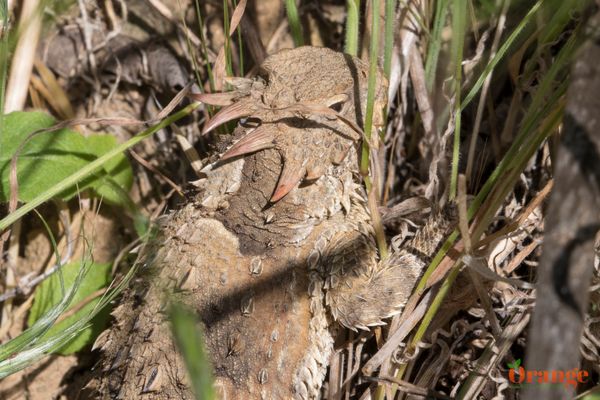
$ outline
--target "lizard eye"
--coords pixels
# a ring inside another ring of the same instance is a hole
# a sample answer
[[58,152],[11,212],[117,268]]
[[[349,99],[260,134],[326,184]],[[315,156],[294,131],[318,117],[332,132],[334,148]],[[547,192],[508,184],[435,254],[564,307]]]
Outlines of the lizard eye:
[[331,109],[337,113],[343,114],[347,111],[350,104],[348,100],[348,95],[343,93],[341,94],[337,94],[325,100],[325,104]]
[[329,108],[339,113],[343,111],[348,103],[348,96],[345,94],[339,94],[331,97],[326,100],[325,103]]
[[344,103],[339,102],[334,104],[329,107],[330,108],[335,111],[339,113],[342,109],[342,104]]
[[241,118],[239,122],[241,126],[245,128],[254,129],[260,126],[262,121],[258,118],[254,117],[248,117],[246,118]]
[[172,85],[171,89],[173,93],[177,93],[184,89],[185,85],[182,85],[181,83],[177,83]]

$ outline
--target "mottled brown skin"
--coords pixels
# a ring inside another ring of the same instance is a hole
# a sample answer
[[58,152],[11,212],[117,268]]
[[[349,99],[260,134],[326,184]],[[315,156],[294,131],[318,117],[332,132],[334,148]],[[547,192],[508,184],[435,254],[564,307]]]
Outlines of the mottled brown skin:
[[[308,112],[333,106],[344,119],[360,126],[365,107],[368,67],[359,60],[324,48],[304,47],[277,53],[265,61],[260,78],[252,82],[243,81],[225,103],[231,104],[215,117],[218,123],[236,116],[251,115],[251,121],[238,127],[234,136],[242,138],[219,161],[205,169],[207,178],[201,182],[199,194],[180,210],[163,218],[160,238],[147,250],[148,261],[115,313],[116,323],[98,339],[97,344],[104,356],[89,387],[102,399],[191,399],[184,367],[172,341],[164,312],[169,292],[198,311],[204,326],[207,348],[212,359],[218,392],[223,399],[318,399],[332,349],[334,320],[351,329],[364,329],[382,323],[382,319],[400,311],[445,229],[431,223],[414,238],[406,249],[395,253],[383,262],[379,262],[364,193],[357,172],[358,133],[350,124],[325,112]],[[378,110],[386,103],[386,81],[379,73],[376,94]],[[382,115],[378,112],[375,121],[383,124]]]

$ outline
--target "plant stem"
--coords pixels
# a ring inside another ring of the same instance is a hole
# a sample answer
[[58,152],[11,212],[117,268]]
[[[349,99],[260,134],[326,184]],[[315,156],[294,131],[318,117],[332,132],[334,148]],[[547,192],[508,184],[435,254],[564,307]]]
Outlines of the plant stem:
[[386,78],[390,79],[391,65],[391,58],[393,49],[394,41],[394,29],[395,15],[396,0],[386,0],[385,17],[385,29],[384,56],[384,71]]
[[345,52],[351,55],[355,56],[358,54],[359,32],[359,20],[360,0],[347,0],[347,14],[346,25],[345,48]]
[[458,168],[460,148],[461,118],[461,98],[462,76],[462,66],[464,42],[466,27],[467,4],[466,0],[454,0],[452,12],[452,31],[453,35],[452,46],[452,58],[455,70],[454,79],[454,88],[455,96],[454,105],[455,123],[452,162],[450,182],[449,200],[453,200],[456,196],[457,190]]
[[233,76],[231,49],[230,26],[229,5],[227,0],[223,0],[223,21],[225,41],[224,46],[226,70],[228,76]]
[[364,129],[366,140],[363,141],[360,168],[360,172],[363,177],[367,176],[369,172],[369,154],[370,150],[367,142],[370,141],[372,135],[374,103],[375,90],[377,82],[378,66],[379,36],[379,21],[380,17],[378,12],[380,4],[380,0],[372,0],[372,19],[369,60],[369,69],[368,86],[367,99]]
[[296,47],[303,46],[304,44],[303,35],[301,26],[297,6],[295,0],[285,0],[285,5],[288,21],[293,39]]

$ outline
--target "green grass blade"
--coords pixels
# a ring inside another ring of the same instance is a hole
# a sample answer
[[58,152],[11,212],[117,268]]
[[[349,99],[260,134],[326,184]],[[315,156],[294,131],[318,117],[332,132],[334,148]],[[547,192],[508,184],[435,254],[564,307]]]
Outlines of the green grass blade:
[[435,2],[436,7],[432,31],[430,37],[430,41],[427,49],[427,53],[425,69],[425,75],[427,88],[429,93],[432,92],[436,77],[436,72],[442,39],[442,31],[445,25],[445,22],[448,8],[448,0],[440,0]]
[[229,4],[227,0],[223,0],[223,17],[224,37],[225,41],[224,44],[225,60],[225,64],[226,72],[228,76],[233,76],[232,59],[231,41],[230,34],[230,25],[229,8]]
[[297,6],[295,0],[285,0],[285,5],[288,21],[290,28],[293,40],[296,47],[302,46],[304,45],[303,34],[301,24],[299,17]]
[[371,5],[373,10],[372,14],[369,62],[369,70],[367,100],[364,125],[365,139],[362,144],[362,149],[360,171],[363,177],[367,191],[369,194],[369,208],[371,211],[376,240],[380,255],[382,259],[386,258],[388,254],[384,231],[377,210],[377,202],[375,198],[374,188],[371,183],[371,178],[369,175],[369,163],[370,149],[367,142],[371,140],[373,128],[374,100],[377,83],[380,27],[379,23],[380,17],[378,10],[380,9],[380,0],[373,0]]
[[[83,278],[85,273],[85,268],[82,268],[72,288],[66,293],[63,281],[60,279],[63,297],[62,301],[54,306],[29,328],[13,339],[4,344],[0,345],[0,360],[6,360],[12,358],[12,356],[30,346],[52,326],[56,320],[67,308],[79,286],[79,284]],[[61,258],[57,250],[57,246],[52,231],[44,219],[38,214],[46,230],[54,250],[57,264],[61,262]],[[62,279],[60,267],[57,272]]]
[[[379,45],[379,12],[380,0],[373,0],[372,5],[373,12],[372,13],[373,17],[371,23],[371,33],[369,61],[369,73],[367,99],[364,128],[365,136],[369,141],[371,137],[373,125],[374,99],[377,81]],[[369,168],[369,154],[370,150],[367,141],[363,141],[361,158],[360,171],[363,176],[368,176]]]
[[385,25],[384,29],[385,34],[384,53],[384,71],[385,75],[389,80],[391,69],[391,59],[394,43],[394,31],[396,0],[386,0],[385,9]]
[[[245,75],[244,68],[244,59],[243,46],[242,33],[240,28],[238,28],[236,34],[237,34],[239,65],[239,71],[238,76],[243,76]],[[237,0],[233,0],[233,8],[236,9],[238,4]]]
[[[8,9],[7,0],[0,0],[0,42],[0,114],[3,114],[5,97],[6,83],[7,74],[9,58],[8,45]],[[3,130],[3,124],[1,116],[0,118],[0,135]]]
[[483,85],[488,75],[492,73],[492,72],[514,43],[525,30],[526,26],[531,22],[543,3],[543,0],[539,0],[529,11],[523,18],[518,25],[504,42],[494,57],[490,60],[472,88],[462,101],[461,109],[464,109],[473,99],[477,94]]
[[[208,58],[207,40],[204,34],[204,25],[199,3],[199,0],[195,0],[195,9],[199,27],[199,36],[201,44],[202,52],[202,57],[204,61],[204,65],[206,66],[211,90],[213,93],[215,90],[215,86],[214,77],[211,64]],[[197,82],[200,87],[202,86],[200,77],[196,69],[195,71],[196,75]]]
[[178,348],[184,359],[190,378],[196,399],[201,400],[210,400],[215,399],[215,394],[213,384],[213,376],[210,363],[204,345],[203,334],[198,328],[198,318],[194,313],[179,304],[173,304],[169,313],[172,331]]
[[467,20],[467,0],[454,0],[452,12],[452,60],[454,68],[455,99],[454,108],[455,123],[453,149],[450,185],[449,199],[452,200],[456,197],[457,190],[458,170],[460,146],[461,120],[461,100],[462,78],[462,65],[465,35]]
[[93,311],[87,317],[75,322],[63,331],[46,338],[43,343],[36,343],[35,339],[41,337],[52,325],[67,307],[85,272],[83,268],[71,290],[61,302],[52,309],[42,318],[16,338],[0,347],[0,379],[1,379],[31,365],[50,353],[62,347],[89,326],[91,320],[105,307],[109,305],[128,284],[136,272],[138,264],[135,264],[128,272],[121,282],[103,296]]
[[345,42],[345,52],[351,55],[355,56],[358,54],[359,32],[359,20],[360,0],[347,0],[347,12]]

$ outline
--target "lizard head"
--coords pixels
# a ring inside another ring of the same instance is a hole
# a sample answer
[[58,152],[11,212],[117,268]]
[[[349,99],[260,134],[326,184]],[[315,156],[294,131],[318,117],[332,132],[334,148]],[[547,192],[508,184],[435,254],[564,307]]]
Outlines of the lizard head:
[[[250,118],[259,124],[247,129],[244,136],[223,154],[221,161],[271,148],[278,150],[282,160],[282,168],[277,185],[271,197],[271,202],[277,202],[302,182],[311,183],[325,173],[330,166],[342,163],[350,150],[362,137],[362,127],[365,113],[368,83],[368,65],[359,59],[330,49],[306,46],[279,52],[267,58],[261,66],[259,76],[253,80],[240,78],[231,79],[232,91],[221,93],[194,95],[195,99],[211,105],[225,106],[204,125],[203,135],[226,122],[241,118]],[[381,128],[384,124],[383,111],[387,101],[387,82],[382,73],[378,72],[375,99],[374,125]]]

